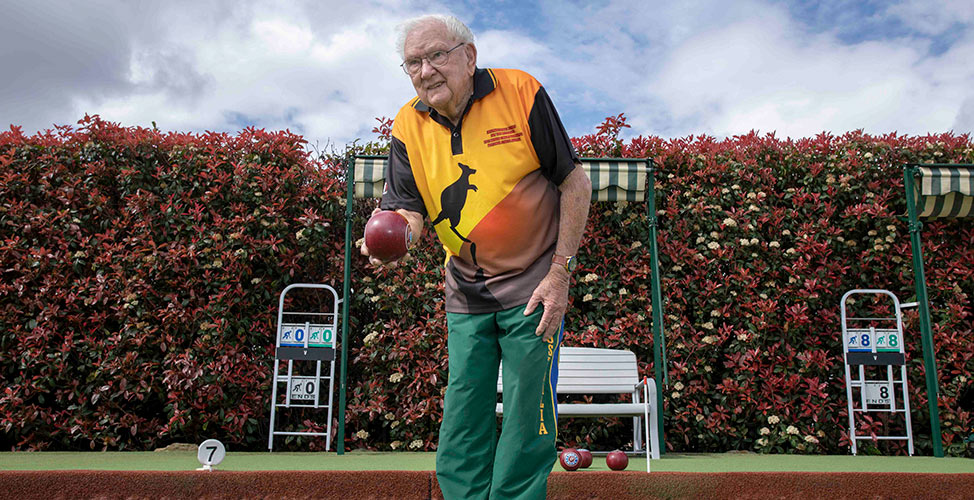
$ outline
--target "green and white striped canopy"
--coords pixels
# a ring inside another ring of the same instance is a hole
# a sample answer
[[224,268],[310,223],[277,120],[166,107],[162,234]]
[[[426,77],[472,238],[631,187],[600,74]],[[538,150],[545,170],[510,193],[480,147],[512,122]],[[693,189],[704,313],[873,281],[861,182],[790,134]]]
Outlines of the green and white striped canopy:
[[[648,174],[651,164],[649,159],[592,159],[586,158],[581,160],[584,171],[590,176],[593,189],[592,201],[644,201]],[[380,198],[384,188],[387,156],[355,156],[353,162],[354,198]]]
[[383,192],[385,183],[385,173],[387,161],[387,156],[355,156],[353,160],[354,164],[353,169],[354,193],[354,197],[358,199],[363,198],[380,198]]
[[917,165],[914,173],[919,176],[919,182],[915,183],[918,205],[918,217],[927,219],[946,218],[960,218],[974,216],[974,165],[929,165],[923,166]]
[[582,159],[582,166],[591,179],[593,193],[592,201],[630,201],[637,202],[645,200],[647,179],[651,161],[647,159]]

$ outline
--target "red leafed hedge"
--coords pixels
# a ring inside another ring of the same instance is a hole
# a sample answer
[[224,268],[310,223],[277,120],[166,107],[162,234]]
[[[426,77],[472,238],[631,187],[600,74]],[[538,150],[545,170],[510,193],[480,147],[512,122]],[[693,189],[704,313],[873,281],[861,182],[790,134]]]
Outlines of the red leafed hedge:
[[177,441],[197,442],[213,435],[241,447],[257,448],[266,439],[270,372],[278,294],[289,282],[327,280],[340,269],[344,218],[339,181],[308,159],[303,139],[289,133],[248,129],[236,136],[221,134],[162,134],[153,130],[123,127],[88,116],[77,131],[67,127],[26,138],[16,129],[0,134],[0,369],[4,384],[0,400],[0,447],[8,449],[147,449]]
[[[625,124],[622,116],[608,119],[600,133],[574,141],[583,154],[656,158],[658,165],[660,244],[669,383],[665,389],[668,445],[676,450],[749,450],[847,453],[847,422],[839,308],[840,296],[853,288],[886,288],[905,300],[914,296],[907,225],[897,217],[905,213],[901,164],[908,162],[974,162],[970,139],[947,134],[926,137],[870,136],[859,133],[789,141],[753,134],[720,141],[705,136],[670,141],[639,137],[624,145],[613,137]],[[577,344],[635,348],[641,360],[651,361],[645,287],[649,283],[648,256],[639,243],[642,207],[609,207],[595,209],[570,323]],[[970,386],[972,339],[974,279],[974,219],[928,223],[923,233],[939,372],[945,444],[956,454],[965,448],[961,440],[971,432],[970,408],[959,408],[957,394]],[[921,452],[931,452],[918,327],[914,312],[906,327],[914,427]]]
[[[0,272],[0,368],[5,384],[0,400],[0,447],[22,449],[145,448],[218,436],[238,449],[262,449],[266,439],[270,392],[269,370],[278,292],[293,281],[341,284],[345,180],[328,157],[311,158],[299,136],[248,129],[237,136],[166,134],[85,119],[80,127],[26,138],[15,130],[0,134]],[[624,116],[608,118],[595,134],[573,140],[582,155],[655,158],[669,382],[665,391],[667,447],[681,451],[848,452],[838,301],[849,288],[889,288],[904,301],[913,299],[913,283],[900,168],[902,162],[974,162],[968,136],[870,136],[858,133],[792,141],[754,134],[721,140],[708,137],[619,139]],[[446,377],[445,319],[442,307],[442,250],[428,230],[409,261],[395,270],[376,272],[354,257],[347,448],[434,450]],[[646,375],[653,376],[645,204],[596,204],[593,208],[573,288],[564,344],[633,349]],[[947,453],[961,454],[972,425],[970,410],[958,397],[970,385],[974,280],[974,220],[927,222],[923,234],[941,390],[940,407]],[[916,314],[908,313],[906,327],[914,426],[920,453],[931,453]],[[559,433],[563,442],[603,449],[627,445],[630,421],[560,421]],[[358,200],[354,210],[357,229],[376,203]],[[321,430],[325,419],[311,414],[303,425]],[[286,446],[307,450],[309,440],[297,439]],[[381,139],[363,147],[371,153],[384,144]]]

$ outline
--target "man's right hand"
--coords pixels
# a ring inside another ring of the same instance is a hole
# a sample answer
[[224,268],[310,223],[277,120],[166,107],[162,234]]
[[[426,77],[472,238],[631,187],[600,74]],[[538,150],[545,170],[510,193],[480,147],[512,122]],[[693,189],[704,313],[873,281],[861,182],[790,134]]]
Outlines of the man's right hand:
[[[422,236],[423,226],[423,216],[419,213],[403,209],[399,209],[395,211],[404,217],[409,225],[412,236],[409,247]],[[408,256],[408,248],[406,253],[402,258],[392,261],[383,261],[369,254],[364,238],[361,241],[360,253],[369,258],[369,264],[377,268],[385,267],[390,269],[395,268],[399,260]],[[382,209],[377,207],[370,216],[382,211]]]

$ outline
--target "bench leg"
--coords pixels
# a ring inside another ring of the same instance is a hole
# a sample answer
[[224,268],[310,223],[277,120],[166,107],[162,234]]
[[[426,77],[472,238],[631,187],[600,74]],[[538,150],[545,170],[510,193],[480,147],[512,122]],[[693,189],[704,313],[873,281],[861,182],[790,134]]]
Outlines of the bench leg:
[[644,451],[643,445],[644,446],[642,433],[641,417],[633,417],[634,433],[634,451]]
[[[649,442],[647,442],[646,455],[646,462],[647,466],[646,470],[648,474],[651,470],[651,462],[650,458]],[[649,436],[649,425],[650,427],[649,417],[648,406],[645,415],[645,424],[647,428],[647,436]],[[654,442],[652,445],[654,454],[656,454],[656,446]]]
[[[633,427],[634,431],[633,438],[634,451],[639,452],[644,451],[643,444],[644,437],[642,431],[642,426],[640,422],[641,417],[635,416],[637,417],[633,417]],[[633,403],[639,404],[643,402],[641,399],[641,392],[646,392],[638,389],[631,394]]]
[[[651,449],[651,455],[653,459],[660,459],[660,448],[664,445],[659,440],[658,421],[655,415],[650,416],[647,409],[646,425],[649,442],[647,449]],[[656,392],[657,390],[655,380],[646,378],[646,400],[648,404],[652,403],[656,401]],[[663,411],[658,408],[654,408],[654,411]]]

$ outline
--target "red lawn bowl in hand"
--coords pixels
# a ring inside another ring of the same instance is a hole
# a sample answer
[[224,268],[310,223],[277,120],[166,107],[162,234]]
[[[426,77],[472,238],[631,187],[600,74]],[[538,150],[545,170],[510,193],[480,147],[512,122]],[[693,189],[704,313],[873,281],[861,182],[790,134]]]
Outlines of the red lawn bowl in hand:
[[591,466],[593,461],[593,457],[590,451],[586,449],[579,449],[578,452],[581,458],[581,463],[580,468],[585,469]]
[[387,262],[397,260],[407,253],[409,240],[411,235],[407,220],[400,214],[394,211],[381,211],[374,214],[365,225],[365,244],[370,255],[382,261]]
[[576,471],[581,465],[582,459],[578,451],[572,448],[569,448],[562,451],[559,456],[560,465],[567,471]]
[[607,455],[606,460],[606,464],[610,469],[618,471],[624,470],[628,465],[629,460],[627,455],[623,452],[619,450],[614,450]]

